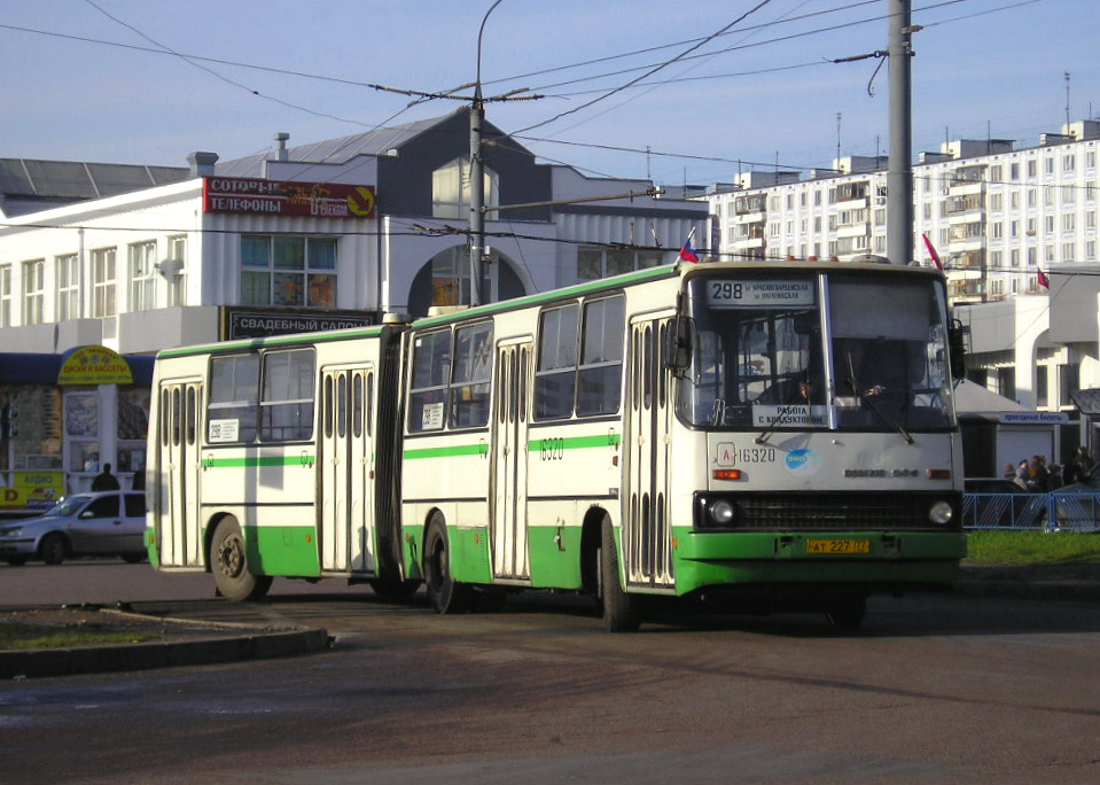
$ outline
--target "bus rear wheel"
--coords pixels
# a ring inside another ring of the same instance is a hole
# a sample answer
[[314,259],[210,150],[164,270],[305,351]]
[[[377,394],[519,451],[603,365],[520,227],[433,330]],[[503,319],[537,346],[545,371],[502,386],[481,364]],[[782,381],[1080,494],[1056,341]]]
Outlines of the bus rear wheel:
[[424,547],[424,564],[425,584],[428,598],[433,608],[440,614],[453,614],[464,613],[469,610],[472,589],[466,584],[456,581],[451,572],[450,553],[445,523],[440,513],[435,513],[429,524]]
[[234,602],[257,600],[265,596],[272,584],[272,578],[268,576],[254,575],[250,571],[244,539],[239,525],[235,518],[227,517],[218,523],[210,547],[209,561],[219,593],[229,601]]
[[600,590],[605,628],[610,632],[627,632],[636,631],[640,626],[641,620],[638,605],[638,598],[625,592],[619,578],[619,560],[610,518],[605,517],[602,524],[601,543],[599,559]]

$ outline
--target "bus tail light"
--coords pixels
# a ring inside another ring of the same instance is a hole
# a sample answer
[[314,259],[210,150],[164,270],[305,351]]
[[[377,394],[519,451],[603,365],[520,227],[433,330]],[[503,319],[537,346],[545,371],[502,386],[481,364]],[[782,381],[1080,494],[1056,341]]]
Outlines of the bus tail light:
[[713,478],[717,480],[740,480],[742,477],[742,472],[738,469],[718,469],[713,472]]

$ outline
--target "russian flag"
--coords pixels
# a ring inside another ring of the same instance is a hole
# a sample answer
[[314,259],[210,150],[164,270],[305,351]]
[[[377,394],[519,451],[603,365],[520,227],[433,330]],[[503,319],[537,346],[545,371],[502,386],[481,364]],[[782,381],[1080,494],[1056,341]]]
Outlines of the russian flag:
[[699,257],[692,245],[692,240],[690,236],[689,237],[679,252],[679,260],[692,263],[699,263]]

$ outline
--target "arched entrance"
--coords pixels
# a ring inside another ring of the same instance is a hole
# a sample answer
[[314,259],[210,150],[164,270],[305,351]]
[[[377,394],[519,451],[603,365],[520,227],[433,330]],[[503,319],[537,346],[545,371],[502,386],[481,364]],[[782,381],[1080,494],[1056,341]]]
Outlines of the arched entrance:
[[[431,306],[449,306],[470,304],[469,250],[464,246],[455,246],[437,254],[418,272],[413,281],[408,300],[409,313],[415,317],[425,316]],[[485,265],[485,276],[482,288],[482,300],[486,303],[510,299],[528,294],[520,277],[507,257],[494,250],[489,263]]]

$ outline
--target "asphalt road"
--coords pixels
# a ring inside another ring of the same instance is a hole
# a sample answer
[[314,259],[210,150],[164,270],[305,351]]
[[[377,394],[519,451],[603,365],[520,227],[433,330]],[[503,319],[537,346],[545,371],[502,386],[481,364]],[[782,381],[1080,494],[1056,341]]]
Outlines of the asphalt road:
[[132,673],[31,680],[0,685],[0,783],[150,783],[267,783],[282,785],[369,783],[658,783],[1091,783],[1100,781],[1095,739],[1100,735],[1100,607],[1095,604],[932,596],[872,599],[863,631],[839,635],[818,616],[736,617],[644,626],[638,635],[607,635],[584,601],[534,592],[491,616],[437,617],[418,598],[406,606],[383,603],[368,588],[278,581],[269,601],[235,606],[213,598],[208,576],[167,576],[120,563],[78,563],[59,567],[0,568],[0,607],[45,597],[81,597],[204,618],[319,625],[337,637],[333,650],[305,657]]

